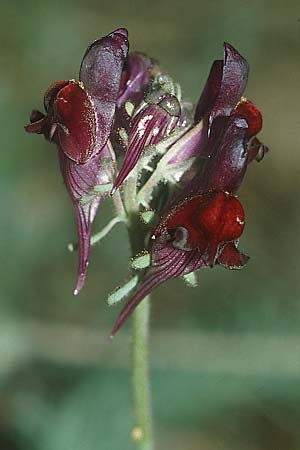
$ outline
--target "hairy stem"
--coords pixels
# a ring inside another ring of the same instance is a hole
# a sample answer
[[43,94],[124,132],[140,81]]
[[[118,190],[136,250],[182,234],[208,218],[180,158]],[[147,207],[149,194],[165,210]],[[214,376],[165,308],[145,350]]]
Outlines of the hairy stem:
[[153,450],[152,422],[151,415],[150,382],[149,384],[148,350],[149,324],[150,299],[148,295],[136,309],[133,316],[133,334],[132,349],[133,371],[133,388],[135,419],[135,426],[132,431],[132,438],[139,450]]
[[137,184],[138,180],[137,173],[136,174],[133,170],[134,173],[130,175],[124,187],[124,202],[125,208],[127,212],[129,215],[136,212],[138,209],[138,205],[136,200],[137,192]]
[[121,196],[119,190],[117,190],[112,196],[112,198],[116,212],[120,218],[121,220],[125,221],[126,215],[126,214]]
[[[133,313],[133,329],[132,338],[133,394],[135,418],[135,425],[132,431],[132,438],[136,445],[138,450],[153,450],[152,420],[149,373],[148,360],[149,317],[150,311],[150,297],[147,295]],[[127,221],[128,231],[132,254],[134,256],[140,252],[145,248],[147,228],[143,224],[140,219],[138,211],[130,209],[131,203],[130,188],[134,186],[126,183],[124,195],[128,189],[125,199],[125,208],[128,212]]]

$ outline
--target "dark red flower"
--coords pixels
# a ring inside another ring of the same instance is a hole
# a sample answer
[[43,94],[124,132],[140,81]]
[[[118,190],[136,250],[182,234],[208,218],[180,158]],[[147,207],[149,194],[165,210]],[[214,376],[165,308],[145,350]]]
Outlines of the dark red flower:
[[48,140],[58,144],[60,164],[65,184],[73,203],[77,219],[77,223],[79,246],[79,262],[77,283],[74,294],[78,294],[84,283],[89,259],[91,228],[97,209],[105,191],[110,191],[114,169],[113,157],[106,144],[112,127],[121,80],[121,76],[128,49],[127,30],[119,29],[96,41],[89,46],[83,58],[80,69],[79,82],[73,80],[56,82],[47,91],[44,98],[46,116],[37,111],[33,111],[31,118],[31,124],[25,127],[26,131],[34,133],[43,134]]
[[243,267],[249,258],[237,250],[237,242],[244,229],[244,210],[237,198],[226,192],[210,192],[192,197],[174,206],[161,220],[152,237],[151,251],[151,266],[123,309],[112,331],[111,336],[115,334],[134,309],[151,290],[169,279],[185,275],[206,266],[212,266],[219,264],[231,269],[237,269]]
[[49,141],[56,141],[65,155],[72,160],[77,163],[83,164],[94,155],[97,149],[96,143],[97,129],[97,117],[92,99],[80,83],[75,81],[59,81],[50,87],[46,93],[44,99],[45,108],[47,112],[47,116],[43,116],[26,127],[26,131],[40,134],[44,134]]

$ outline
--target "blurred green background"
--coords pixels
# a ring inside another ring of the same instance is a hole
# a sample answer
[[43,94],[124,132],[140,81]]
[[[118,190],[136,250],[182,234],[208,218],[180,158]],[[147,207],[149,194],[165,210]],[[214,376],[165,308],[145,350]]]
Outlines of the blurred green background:
[[[66,244],[76,238],[72,207],[63,186],[54,147],[38,136],[26,135],[23,130],[32,108],[42,108],[42,95],[51,83],[60,79],[76,78],[83,53],[90,42],[120,26],[129,28],[131,49],[141,50],[160,60],[163,67],[180,82],[185,96],[194,101],[198,98],[213,60],[221,57],[223,40],[232,43],[250,61],[251,73],[246,95],[259,106],[264,116],[264,128],[260,137],[272,150],[260,164],[252,163],[240,195],[247,213],[247,225],[240,247],[252,257],[244,271],[232,272],[219,268],[199,272],[199,288],[191,290],[178,279],[158,288],[153,295],[151,357],[151,369],[157,450],[236,450],[294,450],[300,448],[300,287],[299,283],[300,215],[299,95],[300,77],[300,8],[298,0],[209,1],[195,0],[109,1],[97,0],[33,1],[1,0],[0,106],[1,124],[1,222],[0,384],[0,450],[132,450],[129,438],[132,421],[130,381],[130,322],[111,343],[106,338],[119,309],[106,307],[106,297],[128,274],[127,262],[129,254],[125,230],[120,225],[93,251],[87,284],[79,298],[72,297],[77,263],[75,255],[67,252]],[[106,201],[95,225],[95,231],[108,220],[113,206]]]

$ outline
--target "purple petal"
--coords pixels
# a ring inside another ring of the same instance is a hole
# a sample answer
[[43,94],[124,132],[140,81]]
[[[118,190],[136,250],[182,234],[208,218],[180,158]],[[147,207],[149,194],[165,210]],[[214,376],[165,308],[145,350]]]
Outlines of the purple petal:
[[[218,118],[212,126],[217,128],[217,138],[214,138],[213,131],[210,137],[216,148],[214,154],[209,158],[204,160],[202,166],[191,181],[179,195],[175,202],[187,196],[196,195],[210,191],[227,191],[232,193],[237,190],[241,183],[247,167],[247,153],[244,146],[244,139],[247,128],[247,124],[245,120],[235,116],[228,118]],[[220,138],[220,129],[226,127],[222,138]],[[221,127],[216,126],[218,122],[223,122]]]
[[232,117],[228,119],[226,130],[217,153],[207,163],[203,176],[207,183],[206,190],[223,191],[227,191],[231,193],[236,192],[242,182],[247,166],[247,153],[244,146],[244,140],[247,129],[247,124],[245,120],[237,117]]
[[[94,193],[94,187],[98,185],[111,183],[112,179],[113,165],[109,165],[110,155],[107,145],[103,150],[84,164],[77,164],[71,160],[59,149],[59,154],[61,169],[66,187],[72,200],[76,216],[79,247],[79,257],[77,283],[73,295],[77,295],[84,285],[89,262],[91,227],[93,221],[100,203],[104,195]],[[88,202],[84,202],[84,196],[87,196]]]
[[152,251],[153,257],[153,265],[146,274],[141,282],[131,296],[129,300],[121,312],[115,324],[111,333],[112,338],[138,305],[154,288],[168,280],[184,275],[199,269],[205,265],[205,263],[201,258],[201,256],[197,250],[188,252],[163,245],[165,244],[154,243]]
[[175,164],[193,157],[202,158],[211,158],[216,152],[226,126],[228,118],[220,117],[212,124],[210,136],[208,136],[206,127],[204,121],[201,121],[186,133],[173,145],[178,147],[178,151],[175,155],[169,162],[171,164]]
[[119,108],[128,100],[137,105],[143,98],[148,89],[151,78],[151,73],[154,63],[152,59],[142,53],[134,52],[129,55],[125,63],[123,70],[120,89],[118,94],[117,105]]
[[171,149],[177,146],[178,150],[169,162],[169,164],[176,164],[187,160],[196,156],[201,156],[201,150],[203,147],[202,143],[206,136],[206,130],[203,129],[203,122],[199,122],[198,124],[189,130],[177,141],[173,145],[170,149]]
[[127,150],[123,164],[114,185],[113,191],[119,188],[125,179],[135,166],[137,163],[145,147],[154,145],[161,141],[163,137],[171,133],[177,125],[180,115],[180,105],[176,97],[169,95],[163,98],[158,104],[152,104],[147,106],[134,117]]
[[88,93],[92,98],[97,113],[98,125],[97,141],[98,147],[98,151],[104,146],[109,136],[113,122],[118,94],[121,80],[121,76],[124,63],[127,56],[128,48],[127,31],[124,29],[118,29],[107,36],[95,41],[87,50],[83,58],[80,70],[80,79]]
[[197,123],[211,111],[215,103],[217,98],[220,91],[222,79],[223,69],[223,60],[215,60],[212,65],[209,75],[204,88],[197,105],[195,115],[195,122]]
[[[214,62],[205,87],[196,109],[195,120],[198,121],[206,115],[209,115],[209,129],[214,119],[219,116],[229,116],[241,97],[245,89],[247,83],[249,68],[247,61],[228,43],[224,43],[224,57],[223,62],[218,60]],[[220,82],[221,68],[222,70],[222,76]]]

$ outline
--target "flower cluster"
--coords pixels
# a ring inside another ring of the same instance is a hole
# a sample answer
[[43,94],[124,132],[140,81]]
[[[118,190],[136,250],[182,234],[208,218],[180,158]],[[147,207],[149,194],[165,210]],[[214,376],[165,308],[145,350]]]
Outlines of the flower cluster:
[[[260,161],[267,149],[256,137],[262,126],[262,115],[253,103],[243,96],[247,81],[249,68],[244,58],[230,45],[225,43],[223,59],[214,61],[204,89],[195,108],[181,97],[181,89],[160,67],[158,62],[141,53],[128,53],[128,37],[126,29],[119,29],[93,43],[86,51],[81,64],[78,81],[66,80],[56,82],[47,91],[44,97],[46,115],[34,110],[31,115],[31,123],[25,127],[28,132],[42,134],[57,146],[62,175],[73,204],[77,220],[79,259],[77,282],[74,294],[78,294],[85,282],[91,243],[91,226],[101,201],[110,194],[118,207],[118,216],[113,222],[124,221],[127,225],[133,249],[137,254],[131,264],[134,277],[109,297],[109,302],[114,303],[126,296],[130,295],[112,331],[113,336],[133,310],[152,289],[169,279],[189,276],[201,268],[218,264],[231,269],[238,269],[244,266],[249,258],[238,250],[238,242],[243,232],[245,222],[244,211],[236,193],[244,177],[248,164],[255,160]],[[122,161],[118,172],[117,162]]]

